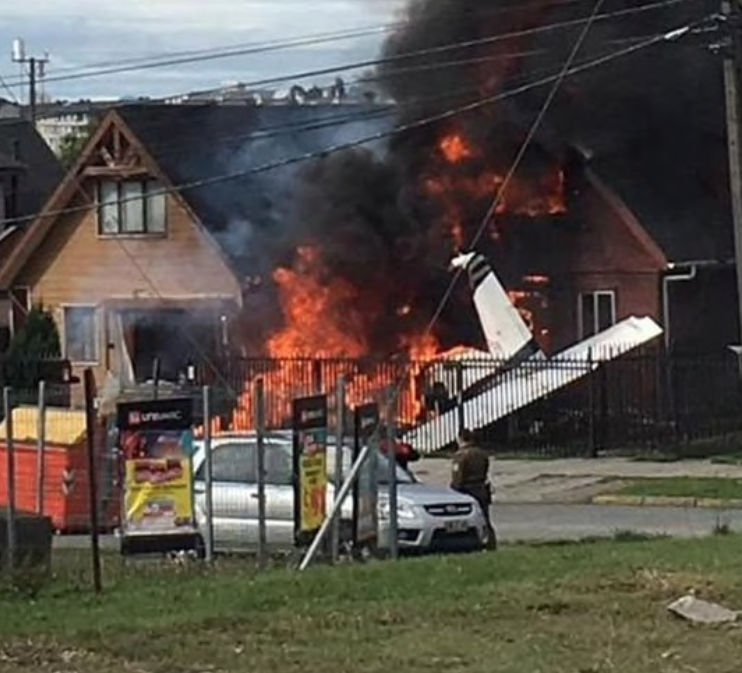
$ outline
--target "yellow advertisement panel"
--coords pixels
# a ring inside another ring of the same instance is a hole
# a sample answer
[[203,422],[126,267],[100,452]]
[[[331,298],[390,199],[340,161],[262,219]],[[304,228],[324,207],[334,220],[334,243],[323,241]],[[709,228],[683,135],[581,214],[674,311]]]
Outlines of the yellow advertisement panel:
[[146,532],[159,533],[176,532],[180,529],[192,527],[194,522],[191,467],[189,458],[175,458],[153,459],[139,459],[127,460],[125,464],[125,519],[127,532]]
[[327,477],[326,452],[322,450],[315,453],[304,453],[300,459],[300,482],[301,502],[300,533],[310,533],[320,529],[326,515]]

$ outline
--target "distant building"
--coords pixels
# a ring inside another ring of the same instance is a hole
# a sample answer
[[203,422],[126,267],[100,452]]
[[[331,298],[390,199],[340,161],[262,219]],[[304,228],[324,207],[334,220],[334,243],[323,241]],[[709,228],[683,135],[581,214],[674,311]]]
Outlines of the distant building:
[[18,119],[21,115],[21,109],[18,104],[3,98],[0,98],[0,119]]
[[55,102],[42,105],[37,108],[37,117],[36,126],[39,133],[44,139],[55,154],[59,157],[65,137],[85,137],[100,115],[119,102],[113,101],[79,101],[77,102]]

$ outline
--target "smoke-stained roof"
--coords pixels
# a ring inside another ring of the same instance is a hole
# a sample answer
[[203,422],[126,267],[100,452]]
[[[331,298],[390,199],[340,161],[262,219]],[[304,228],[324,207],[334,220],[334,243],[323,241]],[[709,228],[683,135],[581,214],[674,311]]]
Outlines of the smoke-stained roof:
[[[213,233],[233,257],[243,257],[256,230],[265,232],[279,226],[292,205],[292,175],[303,162],[273,170],[250,174],[250,170],[303,155],[319,153],[338,145],[371,136],[392,126],[393,117],[385,112],[389,108],[376,105],[254,106],[208,104],[201,105],[134,104],[118,107],[117,111],[174,185],[205,181],[205,185],[182,190],[182,195],[204,226]],[[235,174],[234,179],[225,180],[213,178]]]
[[670,262],[707,261],[725,262],[734,258],[732,215],[723,144],[707,137],[694,145],[686,135],[675,149],[653,145],[648,141],[642,150],[629,150],[596,156],[590,163],[590,167],[616,195],[620,197],[647,232],[662,249]]

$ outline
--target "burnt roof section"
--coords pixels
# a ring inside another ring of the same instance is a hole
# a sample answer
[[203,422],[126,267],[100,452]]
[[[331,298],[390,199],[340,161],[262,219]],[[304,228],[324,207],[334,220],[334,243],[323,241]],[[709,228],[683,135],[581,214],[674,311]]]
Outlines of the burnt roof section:
[[25,218],[34,215],[42,210],[46,202],[63,178],[63,169],[59,161],[47,144],[31,123],[24,119],[0,119],[0,166],[19,171],[17,210],[12,216]]
[[206,228],[213,233],[236,263],[241,267],[240,251],[249,247],[249,240],[256,230],[270,231],[272,225],[278,225],[292,206],[292,176],[306,162],[302,161],[271,170],[251,173],[254,169],[329,150],[338,145],[365,138],[390,128],[394,121],[389,107],[370,104],[261,106],[141,104],[125,104],[115,109],[151,155],[173,185],[198,185],[180,190],[183,197]]
[[649,138],[639,141],[621,152],[614,152],[596,156],[589,163],[591,170],[623,201],[643,227],[664,252],[670,263],[698,261],[728,262],[734,258],[733,224],[724,140],[705,135],[692,138],[685,134],[669,147]]

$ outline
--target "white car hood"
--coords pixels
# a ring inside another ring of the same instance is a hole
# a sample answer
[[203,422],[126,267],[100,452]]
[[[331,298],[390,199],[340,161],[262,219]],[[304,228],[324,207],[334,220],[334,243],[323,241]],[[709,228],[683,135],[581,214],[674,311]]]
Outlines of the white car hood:
[[[474,500],[470,496],[459,493],[448,487],[430,485],[421,483],[409,484],[404,484],[400,483],[398,486],[398,498],[415,505],[451,504],[462,503],[470,503]],[[380,496],[384,493],[383,485],[380,489]]]

